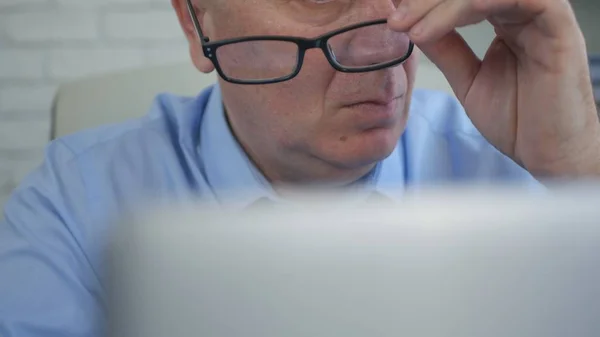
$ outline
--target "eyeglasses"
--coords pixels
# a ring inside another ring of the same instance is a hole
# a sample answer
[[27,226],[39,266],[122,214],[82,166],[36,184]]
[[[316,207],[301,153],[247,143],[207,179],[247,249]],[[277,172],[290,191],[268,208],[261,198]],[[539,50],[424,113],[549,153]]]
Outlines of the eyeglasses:
[[374,71],[401,64],[409,58],[415,46],[406,33],[394,31],[388,28],[387,20],[383,19],[360,23],[336,30],[312,39],[288,36],[254,36],[228,39],[212,42],[203,33],[192,5],[191,0],[187,0],[188,9],[205,56],[212,62],[220,76],[226,81],[238,84],[265,84],[281,82],[292,79],[300,72],[306,51],[315,48],[321,49],[332,67],[340,72],[355,73]]

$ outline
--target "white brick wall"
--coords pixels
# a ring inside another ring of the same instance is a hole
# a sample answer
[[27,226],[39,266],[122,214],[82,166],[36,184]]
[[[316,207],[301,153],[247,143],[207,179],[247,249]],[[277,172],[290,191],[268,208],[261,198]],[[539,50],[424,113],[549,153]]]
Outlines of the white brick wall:
[[35,51],[21,49],[18,45],[10,46],[8,43],[4,44],[0,50],[0,78],[3,82],[3,87],[6,87],[11,84],[10,80],[20,79],[41,80],[44,76],[44,57],[42,53]]
[[10,40],[17,42],[48,42],[57,41],[94,40],[99,38],[100,34],[98,27],[99,25],[99,18],[91,11],[84,11],[73,9],[66,9],[62,10],[56,9],[55,10],[18,13],[8,15],[4,22],[4,26],[5,36]]
[[144,51],[132,48],[109,48],[105,47],[95,48],[78,49],[65,48],[53,51],[48,54],[48,72],[51,77],[57,79],[65,79],[76,78],[88,75],[138,66],[144,63]]
[[50,107],[56,89],[62,82],[93,74],[136,67],[183,61],[188,59],[186,44],[169,0],[0,0],[0,208],[14,186],[41,161],[42,150],[48,140],[50,120]]
[[174,13],[156,10],[140,13],[111,13],[107,15],[101,23],[104,28],[108,37],[112,39],[121,40],[137,39],[152,40],[174,39],[179,38],[182,34],[181,28],[175,19],[173,21]]

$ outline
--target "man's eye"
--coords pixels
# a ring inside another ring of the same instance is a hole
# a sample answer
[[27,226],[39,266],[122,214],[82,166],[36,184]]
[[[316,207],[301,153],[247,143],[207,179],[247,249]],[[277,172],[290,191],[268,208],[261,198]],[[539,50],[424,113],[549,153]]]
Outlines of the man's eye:
[[308,1],[318,4],[324,4],[335,1],[336,0],[308,0]]

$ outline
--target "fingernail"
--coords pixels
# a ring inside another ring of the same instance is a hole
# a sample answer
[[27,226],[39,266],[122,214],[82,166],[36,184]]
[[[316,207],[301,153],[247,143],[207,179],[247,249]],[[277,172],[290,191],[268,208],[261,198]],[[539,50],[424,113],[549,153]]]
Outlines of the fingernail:
[[408,6],[405,4],[401,4],[392,15],[391,19],[395,21],[402,21],[406,16],[408,12]]

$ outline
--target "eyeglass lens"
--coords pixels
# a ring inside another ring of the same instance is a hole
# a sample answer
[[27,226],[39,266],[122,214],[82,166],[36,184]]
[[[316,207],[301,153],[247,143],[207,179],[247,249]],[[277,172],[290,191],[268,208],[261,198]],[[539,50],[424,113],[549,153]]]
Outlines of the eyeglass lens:
[[333,36],[327,41],[328,47],[334,61],[345,68],[358,69],[389,63],[404,57],[408,53],[410,42],[407,34],[393,31],[388,28],[386,24],[381,24],[364,27]]
[[272,80],[288,76],[295,72],[298,62],[298,47],[296,43],[284,41],[256,40],[225,45],[218,48],[216,54],[219,65],[226,76],[234,79],[243,80]]
[[[298,65],[299,50],[296,43],[286,41],[266,40],[254,40],[225,45],[218,48],[216,54],[219,65],[224,75],[230,78],[243,81],[274,80],[289,76],[295,72]],[[327,40],[327,47],[334,62],[343,67],[351,69],[359,69],[372,67],[393,62],[405,57],[409,50],[410,40],[406,34],[390,30],[385,23],[354,29],[334,36]]]

